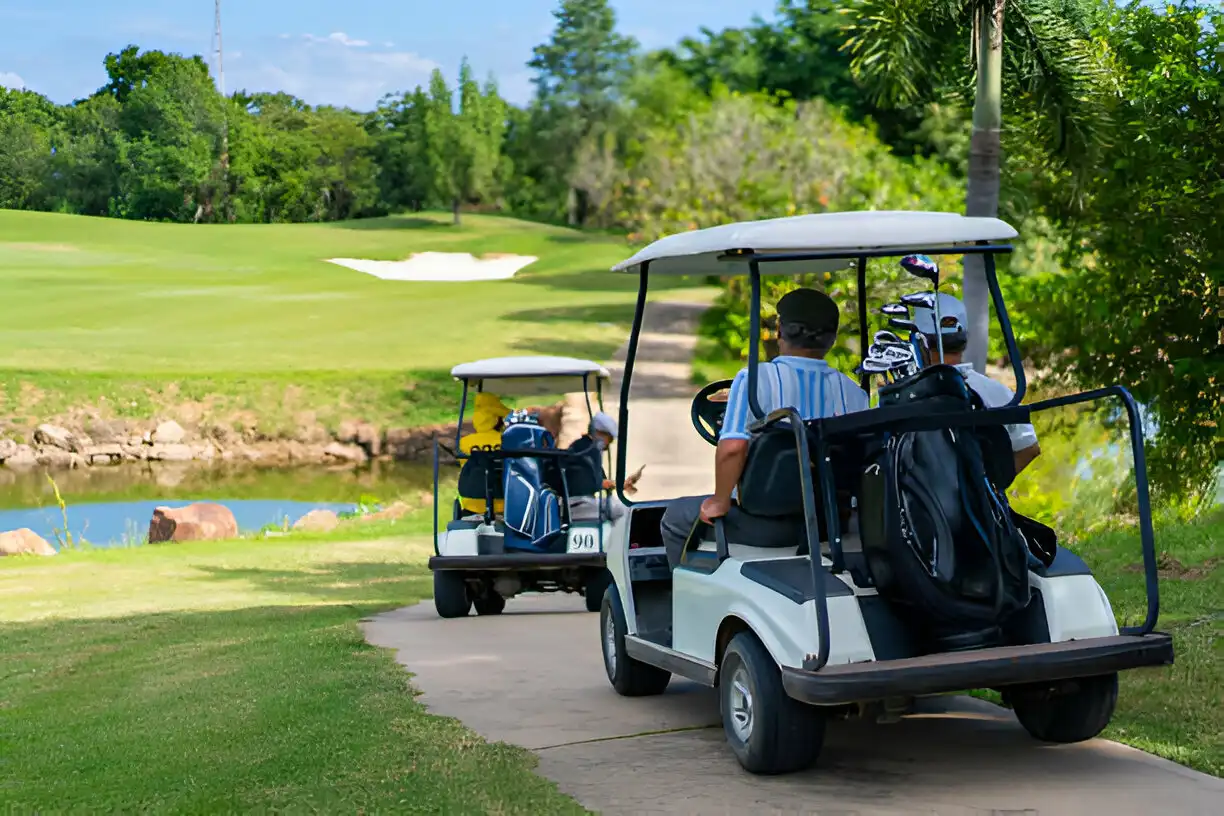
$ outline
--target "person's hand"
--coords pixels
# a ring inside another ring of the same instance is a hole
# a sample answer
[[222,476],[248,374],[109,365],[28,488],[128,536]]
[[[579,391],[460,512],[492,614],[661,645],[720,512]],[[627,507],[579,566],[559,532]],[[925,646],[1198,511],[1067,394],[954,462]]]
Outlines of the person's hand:
[[711,525],[714,519],[725,516],[729,512],[730,506],[730,501],[716,496],[711,496],[703,501],[700,510],[700,514],[701,520]]
[[615,490],[616,484],[613,480],[609,479],[604,479],[602,483],[602,489],[607,490]]

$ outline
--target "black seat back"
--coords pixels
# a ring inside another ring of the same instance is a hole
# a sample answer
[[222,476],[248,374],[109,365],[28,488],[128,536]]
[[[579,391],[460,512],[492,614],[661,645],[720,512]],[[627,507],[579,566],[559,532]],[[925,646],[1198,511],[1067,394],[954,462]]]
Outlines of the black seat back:
[[587,437],[582,437],[571,445],[567,450],[568,455],[560,460],[560,465],[564,472],[566,488],[570,497],[591,496],[601,493],[604,476],[603,464],[599,448]]
[[501,459],[495,459],[486,451],[473,450],[461,467],[458,479],[458,493],[460,497],[468,499],[486,499],[490,489],[495,500],[504,498]]
[[[737,502],[742,511],[751,515],[769,518],[802,517],[804,512],[798,448],[793,429],[786,422],[770,426],[754,435],[749,444],[747,459],[737,489]],[[810,463],[803,463],[803,467],[811,470]]]

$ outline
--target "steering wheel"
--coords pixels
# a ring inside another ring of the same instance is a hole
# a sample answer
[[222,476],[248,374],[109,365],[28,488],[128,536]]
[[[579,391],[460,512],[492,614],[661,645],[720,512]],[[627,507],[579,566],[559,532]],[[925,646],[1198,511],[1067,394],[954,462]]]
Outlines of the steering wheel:
[[709,383],[696,394],[691,403],[691,420],[699,436],[711,445],[717,445],[725,414],[727,403],[725,395],[722,399],[714,399],[715,395],[730,388],[733,381],[728,379]]

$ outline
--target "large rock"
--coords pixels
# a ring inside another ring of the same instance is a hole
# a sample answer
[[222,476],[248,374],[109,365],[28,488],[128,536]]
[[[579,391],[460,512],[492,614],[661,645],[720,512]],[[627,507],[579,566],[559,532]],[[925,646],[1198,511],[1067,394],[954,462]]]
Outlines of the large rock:
[[380,455],[382,450],[382,433],[378,427],[368,422],[362,422],[357,426],[355,442],[366,450],[370,457],[376,457]]
[[178,423],[172,420],[168,420],[159,424],[153,432],[151,436],[151,440],[154,445],[176,445],[182,443],[186,437],[186,432]]
[[189,461],[193,459],[193,451],[191,447],[185,444],[162,444],[156,443],[148,447],[147,458],[152,461]]
[[56,448],[73,453],[82,453],[92,442],[86,435],[73,432],[59,426],[44,423],[38,426],[34,434],[34,442],[39,445]]
[[27,469],[33,467],[38,464],[37,456],[33,448],[27,445],[17,445],[15,451],[10,455],[5,457],[3,463],[5,467],[15,469]]
[[333,511],[325,509],[315,509],[304,515],[293,524],[292,529],[300,531],[315,532],[328,532],[336,528],[340,521],[338,515]]
[[126,422],[119,420],[108,421],[96,418],[86,425],[86,431],[94,443],[101,444],[121,443],[126,440],[128,434]]
[[56,447],[45,447],[36,452],[36,463],[45,467],[56,469],[69,469],[77,467],[83,463],[82,457],[75,453]]
[[28,528],[22,528],[17,530],[5,532],[0,532],[0,556],[25,555],[36,555],[49,556],[58,554],[55,548],[48,542]]
[[0,439],[0,463],[17,453],[19,447],[17,443],[11,440],[5,439]]
[[365,449],[357,445],[351,444],[345,444],[338,442],[333,442],[325,447],[322,452],[325,456],[344,461],[358,463],[362,463],[366,461],[368,457]]
[[200,502],[177,508],[165,507],[155,507],[149,528],[148,539],[150,543],[224,539],[232,539],[238,537],[238,527],[233,513],[223,505]]

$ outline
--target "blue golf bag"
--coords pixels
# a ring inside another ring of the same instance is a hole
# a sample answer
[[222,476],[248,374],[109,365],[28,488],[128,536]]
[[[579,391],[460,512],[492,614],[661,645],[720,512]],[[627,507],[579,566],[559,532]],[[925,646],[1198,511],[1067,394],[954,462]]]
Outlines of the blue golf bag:
[[551,433],[541,426],[535,417],[516,411],[507,418],[502,435],[502,449],[508,453],[504,461],[503,479],[504,501],[504,548],[509,551],[548,552],[563,533],[561,518],[560,497],[549,485],[546,476],[547,460],[529,456],[511,456],[509,452],[555,449],[555,441]]

